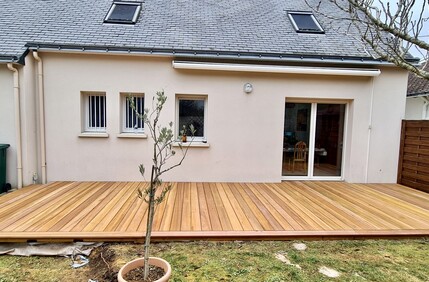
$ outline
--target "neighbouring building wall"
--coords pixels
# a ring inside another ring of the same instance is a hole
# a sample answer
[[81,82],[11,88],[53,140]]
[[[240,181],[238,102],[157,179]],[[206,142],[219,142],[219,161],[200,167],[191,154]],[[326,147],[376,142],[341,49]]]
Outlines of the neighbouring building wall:
[[422,98],[418,97],[407,97],[406,102],[405,119],[410,120],[421,120],[423,117],[423,110],[424,102]]
[[[279,182],[281,178],[283,143],[283,126],[285,102],[288,98],[303,98],[309,101],[325,101],[329,99],[348,102],[347,130],[345,140],[345,180],[349,182],[395,182],[396,178],[400,123],[403,113],[405,98],[400,98],[406,85],[406,73],[383,68],[381,77],[375,79],[364,77],[326,76],[178,70],[171,67],[171,59],[149,57],[43,53],[45,72],[46,130],[48,180],[101,180],[122,181],[141,180],[137,167],[142,162],[149,168],[151,161],[151,139],[119,138],[120,128],[120,92],[145,93],[145,104],[149,106],[156,91],[163,89],[169,97],[160,121],[165,124],[170,121],[176,122],[175,94],[198,95],[207,95],[207,136],[208,148],[191,148],[183,165],[165,176],[163,180],[191,181]],[[78,137],[82,131],[82,92],[106,92],[107,106],[107,138],[96,138]],[[250,94],[244,94],[243,85],[250,82],[255,90]],[[371,138],[369,129],[371,114],[371,94],[374,89]],[[377,170],[369,173],[368,168]],[[367,166],[368,159],[371,165]]]
[[[38,157],[37,146],[37,127],[35,85],[35,78],[34,67],[32,59],[27,56],[25,66],[13,65],[19,71],[19,91],[20,113],[22,161],[23,187],[33,183],[33,177],[34,173],[38,174],[38,166],[37,161]],[[0,143],[10,144],[12,146],[7,149],[7,182],[11,184],[13,188],[17,187],[18,182],[17,169],[17,146],[16,133],[15,108],[14,83],[13,72],[8,69],[6,64],[0,64],[0,129]]]
[[6,64],[0,64],[0,144],[10,144],[10,146],[7,150],[7,170],[6,179],[7,183],[11,183],[12,187],[16,187],[17,183],[17,174],[16,169],[17,165],[16,158],[16,145],[15,122],[14,100],[13,81],[13,73],[8,69]]

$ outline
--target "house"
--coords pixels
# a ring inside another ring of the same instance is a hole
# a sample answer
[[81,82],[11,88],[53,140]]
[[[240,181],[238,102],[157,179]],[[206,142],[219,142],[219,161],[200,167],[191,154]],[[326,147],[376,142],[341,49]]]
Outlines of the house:
[[[12,144],[8,151],[8,181],[15,187],[55,180],[108,181],[141,180],[137,167],[141,163],[150,164],[151,139],[129,109],[127,98],[132,96],[139,108],[149,107],[155,92],[163,88],[168,98],[161,122],[174,121],[177,139],[182,125],[192,123],[198,129],[184,165],[164,177],[169,181],[278,182],[291,179],[306,180],[333,180],[369,183],[396,183],[401,122],[404,114],[408,73],[378,58],[362,44],[356,31],[345,21],[333,20],[316,13],[303,1],[230,1],[157,0],[137,1],[87,0],[69,1],[5,0],[0,2],[0,143]],[[342,14],[328,4],[322,7],[322,14]],[[310,0],[315,7],[319,1]]]
[[[408,81],[407,97],[406,106],[406,113],[405,118],[408,120],[429,120],[429,80],[425,79],[419,77],[414,74],[410,74]],[[425,63],[424,70],[429,71],[429,64]]]

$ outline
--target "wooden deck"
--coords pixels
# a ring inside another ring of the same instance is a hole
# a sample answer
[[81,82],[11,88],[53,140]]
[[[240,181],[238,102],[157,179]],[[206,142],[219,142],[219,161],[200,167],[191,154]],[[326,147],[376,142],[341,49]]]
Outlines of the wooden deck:
[[[175,183],[166,201],[159,206],[154,222],[153,239],[158,240],[211,239],[219,240],[228,239],[240,240],[249,239],[339,238],[421,236],[429,236],[429,194],[394,184],[351,184],[339,182],[288,182],[274,184],[228,183]],[[136,196],[136,189],[147,183],[135,182],[55,182],[47,185],[30,186],[17,191],[0,196],[0,241],[64,241],[77,240],[96,241],[138,241],[144,238],[146,204]]]

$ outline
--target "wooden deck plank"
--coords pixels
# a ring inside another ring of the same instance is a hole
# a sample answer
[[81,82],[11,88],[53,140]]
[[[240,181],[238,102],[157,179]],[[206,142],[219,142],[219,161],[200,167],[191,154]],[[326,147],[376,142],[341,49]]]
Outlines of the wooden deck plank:
[[196,183],[191,183],[190,191],[190,195],[191,215],[191,224],[190,229],[193,231],[201,231],[201,218],[199,210],[199,205],[200,207],[199,201],[198,192]]
[[203,184],[204,183],[197,183],[198,196],[199,202],[200,218],[201,224],[201,228],[203,231],[207,231],[212,230],[212,228],[209,214],[207,202],[205,194],[205,190]]
[[217,231],[221,231],[222,227],[217,210],[214,198],[211,190],[210,183],[203,183],[203,186],[206,199],[207,203],[207,208],[210,220],[211,230]]
[[227,216],[231,226],[230,230],[239,231],[243,230],[241,223],[234,208],[231,203],[230,199],[227,194],[224,187],[221,183],[216,183],[216,188],[218,192]]
[[191,218],[192,220],[191,213],[191,196],[190,183],[184,183],[183,186],[183,190],[182,211],[182,215],[180,229],[182,231],[192,231],[191,226]]
[[343,199],[332,193],[329,193],[324,187],[317,183],[309,182],[307,185],[311,187],[313,193],[325,201],[330,203],[343,213],[353,227],[353,229],[377,229],[377,226],[369,222],[362,217],[353,206],[348,205],[344,203]]
[[222,184],[221,184],[234,211],[236,216],[240,223],[242,230],[246,231],[249,230],[253,230],[252,224],[250,222],[247,216],[232,192],[230,185],[228,183],[224,183]]
[[[154,240],[230,239],[277,239],[334,237],[339,238],[367,238],[397,236],[429,236],[429,194],[394,184],[351,184],[338,182],[290,181],[281,183],[172,183],[174,189],[166,196],[166,201],[157,207],[153,232]],[[120,241],[143,240],[147,215],[147,204],[136,196],[137,187],[145,188],[149,184],[141,182],[54,182],[49,184],[32,186],[0,196],[0,241],[7,242],[33,240],[45,241],[54,240],[115,240]]]
[[169,193],[169,194],[165,208],[164,214],[161,223],[159,231],[169,231],[170,229],[173,213],[173,211],[175,206],[175,202],[177,191],[177,183],[173,183],[173,187]]
[[229,184],[232,193],[234,197],[240,206],[252,227],[252,230],[263,230],[263,227],[258,220],[256,216],[255,216],[250,208],[245,201],[241,193],[240,194],[240,190],[242,190],[240,185],[238,184],[230,183],[232,184]]
[[337,229],[342,229],[347,230],[352,229],[356,229],[360,227],[359,222],[354,222],[354,215],[344,212],[344,209],[339,205],[316,192],[311,188],[312,182],[307,183],[305,182],[296,183],[300,188],[299,193],[303,195],[312,203],[316,206],[323,210],[326,216],[331,220],[337,223]]
[[211,190],[215,205],[219,218],[222,228],[222,230],[233,230],[233,228],[231,223],[227,212],[219,192],[220,187],[217,187],[216,183],[210,183],[209,185]]
[[[155,207],[155,214],[153,224],[153,230],[160,230],[161,226],[162,219],[165,213],[167,203],[169,202],[169,197],[171,193],[166,193],[165,196],[164,201],[159,204]],[[159,189],[159,193],[156,195],[159,196],[165,188],[166,190],[168,185],[169,186],[173,187],[173,183],[165,183],[162,188]]]
[[93,210],[102,202],[109,198],[110,190],[108,189],[116,183],[112,182],[108,182],[106,183],[99,183],[98,186],[99,188],[102,192],[96,199],[92,201],[84,208],[70,220],[65,225],[61,227],[59,231],[64,231],[64,232],[68,231],[72,231],[78,225],[82,226],[85,224],[80,222],[85,221],[85,218],[90,218],[93,213],[94,213]]
[[171,223],[169,229],[169,230],[174,231],[180,231],[181,229],[182,214],[183,206],[183,195],[184,191],[183,187],[184,183],[179,183],[177,184],[176,193],[176,197],[175,199],[173,213]]
[[283,230],[282,226],[272,214],[269,208],[270,204],[264,200],[263,196],[260,195],[252,184],[241,184],[245,187],[246,187],[245,191],[254,204],[255,207],[258,208],[263,217],[267,222],[272,230]]
[[[34,199],[30,202],[24,201],[18,206],[14,206],[13,214],[7,214],[9,215],[2,214],[2,217],[7,219],[0,223],[0,230],[10,231],[11,230],[20,231],[24,231],[27,226],[34,223],[34,218],[38,216],[44,209],[57,202],[62,200],[64,196],[66,196],[73,193],[73,192],[70,188],[78,185],[78,183],[68,183],[63,186],[59,186],[58,189],[51,191],[47,191],[39,196],[41,198]],[[19,209],[19,213],[15,212]]]
[[345,187],[336,183],[331,183],[328,185],[322,183],[319,185],[323,186],[326,191],[331,193],[337,196],[336,201],[345,205],[349,209],[353,211],[370,223],[378,227],[376,229],[400,229],[397,225],[389,221],[389,218],[385,218],[386,214],[377,208],[370,205],[363,199],[358,195],[354,193],[352,188],[348,186],[344,188]]
[[95,204],[91,210],[87,213],[85,215],[77,224],[70,229],[71,232],[76,231],[80,231],[84,232],[87,231],[92,231],[91,227],[92,228],[98,224],[97,216],[99,219],[102,216],[98,216],[105,206],[111,202],[111,200],[115,198],[116,194],[114,193],[115,189],[119,187],[120,183],[116,182],[115,182],[108,188],[109,192],[107,196],[96,203],[93,204]]
[[[53,205],[53,210],[46,209],[43,213],[39,214],[40,218],[43,218],[43,220],[39,220],[38,224],[33,224],[34,228],[28,228],[27,231],[41,231],[45,230],[54,231],[58,231],[58,228],[52,228],[55,226],[59,225],[68,221],[72,219],[75,215],[75,211],[79,212],[80,207],[83,207],[82,203],[87,202],[88,198],[94,199],[98,196],[96,186],[99,184],[95,183],[86,184],[88,183],[83,183],[79,188],[79,193],[71,198],[65,198],[65,201],[59,202],[54,206]],[[66,216],[61,216],[62,214],[66,214]]]

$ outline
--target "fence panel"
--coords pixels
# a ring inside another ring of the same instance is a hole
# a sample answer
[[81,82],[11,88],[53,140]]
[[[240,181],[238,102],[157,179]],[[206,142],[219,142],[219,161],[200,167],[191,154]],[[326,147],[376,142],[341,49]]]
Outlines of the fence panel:
[[401,142],[398,172],[398,183],[420,190],[427,192],[429,192],[429,120],[403,120],[402,123]]

